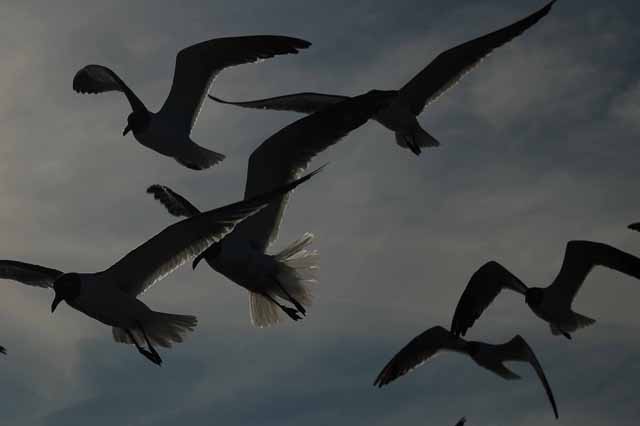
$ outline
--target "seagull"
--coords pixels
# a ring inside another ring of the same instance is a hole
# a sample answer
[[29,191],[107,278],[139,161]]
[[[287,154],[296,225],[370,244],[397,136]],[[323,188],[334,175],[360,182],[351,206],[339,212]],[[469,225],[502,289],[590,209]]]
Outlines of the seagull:
[[[386,108],[381,111],[373,118],[394,133],[396,142],[401,147],[410,149],[414,154],[419,155],[422,148],[438,146],[439,142],[419,125],[416,117],[421,114],[424,108],[433,102],[456,83],[496,48],[500,47],[520,35],[548,14],[556,0],[553,0],[541,9],[525,18],[506,27],[459,45],[441,53],[430,63],[399,90],[387,91],[395,96],[395,100]],[[308,114],[344,100],[347,96],[318,93],[305,92],[258,100],[239,102],[228,101],[209,95],[211,99],[218,102],[247,108],[292,111]]]
[[528,362],[535,370],[545,390],[554,412],[556,418],[558,418],[558,413],[554,397],[543,370],[533,351],[521,336],[517,335],[505,344],[496,345],[473,341],[468,341],[456,336],[441,326],[435,326],[418,335],[393,357],[376,378],[374,385],[381,387],[404,375],[444,351],[452,351],[467,355],[480,366],[485,368],[505,379],[509,380],[520,379],[520,377],[505,366],[503,362],[514,361]]
[[269,35],[259,35],[211,39],[185,48],[177,54],[172,87],[161,109],[156,113],[150,112],[144,104],[114,71],[102,65],[87,65],[77,72],[73,80],[73,88],[76,92],[93,94],[114,91],[123,92],[131,106],[132,112],[128,117],[123,136],[132,131],[136,140],[145,146],[163,155],[173,158],[182,165],[194,170],[206,169],[224,160],[224,155],[202,147],[191,140],[190,134],[199,114],[204,98],[217,74],[227,67],[248,63],[285,54],[296,54],[299,50],[309,47],[311,43],[297,38]]
[[4,354],[5,356],[7,352],[6,350],[7,349],[2,346],[0,346],[0,353]]
[[528,287],[517,277],[497,262],[491,261],[485,264],[473,274],[457,305],[450,330],[456,335],[465,335],[468,330],[503,289],[509,289],[525,296],[525,302],[538,317],[549,323],[552,335],[562,335],[569,339],[572,333],[579,329],[594,324],[595,320],[572,311],[573,300],[590,271],[598,265],[613,269],[640,279],[640,258],[634,256],[606,244],[588,241],[569,241],[566,246],[562,267],[552,284],[545,288]]
[[462,417],[456,424],[455,426],[463,426],[466,422],[466,417]]
[[[161,365],[162,360],[154,345],[168,347],[183,340],[183,335],[193,330],[197,322],[196,316],[171,314],[154,311],[137,298],[157,282],[186,262],[192,259],[217,242],[234,229],[238,223],[265,208],[271,202],[310,178],[316,171],[267,193],[199,214],[173,224],[129,253],[108,269],[94,273],[65,273],[59,270],[12,260],[0,260],[0,278],[13,280],[27,285],[54,289],[55,295],[51,308],[52,314],[63,300],[73,308],[113,328],[113,337],[116,342],[134,344],[138,352],[157,365]],[[140,342],[146,343],[146,350]]]
[[635,223],[628,226],[629,229],[637,231],[640,231],[640,222],[636,223]]
[[[236,229],[221,241],[213,245],[193,261],[193,269],[203,259],[215,270],[250,292],[250,317],[253,325],[263,327],[275,324],[283,318],[283,313],[294,321],[302,319],[311,303],[310,283],[314,283],[317,270],[317,252],[308,248],[315,236],[308,232],[276,254],[266,254],[269,244],[276,239],[288,199],[288,194],[282,196]],[[379,91],[371,91],[363,95],[348,99],[299,120],[280,130],[265,141],[249,157],[245,195],[245,199],[289,182],[306,169],[311,159],[363,124],[389,100],[389,96]],[[166,186],[154,185],[147,190],[162,203],[172,215],[179,217],[197,215],[200,210],[184,198]]]

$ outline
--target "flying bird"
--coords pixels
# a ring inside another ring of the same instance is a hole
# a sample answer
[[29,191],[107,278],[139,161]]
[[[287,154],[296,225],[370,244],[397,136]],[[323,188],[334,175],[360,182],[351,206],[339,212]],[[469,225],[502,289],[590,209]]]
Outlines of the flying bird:
[[613,269],[634,277],[640,279],[640,258],[634,256],[606,244],[588,241],[568,241],[566,248],[562,267],[551,285],[545,288],[529,287],[504,267],[495,261],[488,262],[473,274],[457,305],[452,322],[451,330],[456,336],[464,335],[503,289],[509,289],[525,296],[525,302],[538,317],[549,323],[552,334],[565,336],[570,339],[572,333],[579,329],[593,324],[595,320],[572,311],[572,303],[580,288],[591,270],[598,265]]
[[0,260],[0,278],[17,281],[27,285],[54,289],[55,295],[51,308],[52,313],[63,300],[73,308],[113,328],[113,337],[116,342],[134,344],[138,351],[153,363],[160,365],[162,360],[154,345],[169,347],[174,343],[182,342],[184,334],[193,330],[197,322],[196,316],[178,315],[153,311],[137,297],[143,293],[160,280],[186,262],[192,259],[223,238],[243,220],[265,208],[271,202],[310,178],[317,171],[267,193],[199,214],[173,224],[129,253],[108,269],[94,273],[65,273],[59,270],[12,260]]
[[466,422],[466,417],[461,418],[458,422],[457,422],[455,426],[463,426]]
[[376,378],[374,385],[381,387],[404,375],[444,351],[452,351],[467,355],[480,366],[485,368],[505,379],[510,380],[521,378],[505,366],[504,362],[515,361],[527,362],[533,367],[541,381],[554,412],[556,418],[558,418],[558,412],[554,397],[543,370],[533,351],[522,337],[517,335],[507,343],[496,345],[473,341],[468,341],[456,336],[441,326],[435,326],[418,335],[393,357]]
[[635,223],[628,226],[629,229],[637,231],[640,231],[640,222],[636,223]]
[[[430,63],[399,90],[387,91],[395,96],[395,100],[373,117],[385,127],[394,132],[396,143],[401,147],[410,149],[414,154],[419,155],[422,148],[438,146],[439,142],[420,126],[416,118],[425,108],[456,83],[496,48],[500,47],[520,35],[548,14],[556,0],[553,0],[540,10],[515,23],[493,32],[459,45],[441,53]],[[347,96],[305,92],[252,101],[236,102],[228,101],[209,95],[214,101],[247,108],[292,111],[308,114],[344,100]]]
[[[250,292],[250,319],[255,326],[262,327],[277,323],[283,318],[282,312],[296,322],[306,314],[306,309],[311,303],[311,290],[308,285],[315,282],[317,251],[308,249],[314,237],[309,232],[276,254],[266,254],[269,244],[276,239],[288,199],[287,193],[237,228],[220,242],[215,244],[195,259],[193,268],[203,259],[215,270]],[[311,159],[366,122],[371,116],[388,102],[389,97],[384,92],[372,91],[362,95],[348,99],[299,120],[280,130],[265,141],[252,153],[249,159],[245,193],[245,199],[289,182],[306,169]],[[199,213],[199,209],[184,198],[166,186],[154,185],[147,190],[168,209],[172,215],[188,217]]]
[[172,86],[168,96],[160,110],[156,113],[150,112],[145,105],[114,71],[102,65],[88,65],[77,72],[73,80],[73,88],[76,92],[93,94],[114,91],[123,92],[130,104],[132,111],[128,117],[123,136],[132,131],[136,140],[145,146],[163,155],[173,158],[184,166],[194,170],[201,170],[211,167],[224,159],[224,155],[202,147],[191,140],[190,134],[199,114],[204,98],[217,74],[227,67],[248,63],[285,54],[296,54],[299,50],[309,47],[310,43],[304,40],[282,36],[260,35],[211,39],[185,48],[177,54]]
[[6,350],[7,349],[2,346],[0,346],[0,353],[4,354],[5,356],[7,352]]

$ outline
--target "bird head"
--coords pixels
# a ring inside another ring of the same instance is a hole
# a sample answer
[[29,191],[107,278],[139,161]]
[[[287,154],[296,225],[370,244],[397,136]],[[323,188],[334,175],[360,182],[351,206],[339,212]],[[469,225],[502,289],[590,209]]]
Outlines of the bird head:
[[139,110],[131,112],[127,119],[127,124],[123,132],[124,137],[129,131],[133,131],[134,134],[139,133],[145,130],[148,126],[150,122],[151,118],[151,114],[146,110]]
[[540,288],[533,287],[528,289],[525,295],[525,300],[528,306],[537,306],[541,305],[544,295],[544,289]]
[[67,301],[73,300],[79,296],[81,291],[81,282],[78,273],[68,273],[61,276],[55,281],[53,287],[55,294],[51,307],[51,312],[54,312],[60,302],[64,300]]

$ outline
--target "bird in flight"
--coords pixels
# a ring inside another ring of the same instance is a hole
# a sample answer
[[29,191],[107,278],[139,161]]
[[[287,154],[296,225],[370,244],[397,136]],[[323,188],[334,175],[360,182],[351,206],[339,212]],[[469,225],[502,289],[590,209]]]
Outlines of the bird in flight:
[[[439,142],[419,125],[417,118],[424,109],[455,84],[495,49],[507,43],[523,33],[548,14],[556,0],[553,0],[541,9],[515,23],[452,48],[441,53],[430,63],[399,90],[392,90],[387,93],[394,95],[394,101],[386,108],[378,112],[374,118],[385,127],[394,132],[396,143],[401,147],[410,149],[414,154],[419,155],[422,148],[438,146]],[[232,102],[210,95],[211,99],[218,102],[247,108],[292,111],[306,114],[315,112],[343,100],[348,96],[318,93],[304,92],[251,101]]]
[[418,335],[403,348],[389,361],[376,378],[374,385],[381,387],[406,374],[434,357],[438,354],[445,351],[455,352],[467,355],[480,366],[507,380],[521,379],[520,377],[507,368],[503,363],[511,361],[517,361],[529,363],[535,370],[544,388],[548,398],[552,406],[555,417],[558,418],[558,412],[554,396],[541,366],[533,351],[527,343],[521,336],[517,335],[505,344],[496,345],[473,341],[467,341],[455,335],[441,326],[435,326]]
[[525,295],[525,302],[538,317],[549,323],[552,334],[565,336],[570,339],[572,333],[579,329],[593,324],[595,320],[572,311],[572,304],[574,299],[588,275],[595,266],[603,266],[640,279],[640,258],[627,253],[606,244],[588,241],[569,241],[566,246],[562,267],[550,286],[543,288],[529,287],[513,274],[497,262],[491,261],[485,264],[473,274],[457,305],[452,322],[451,330],[456,336],[464,335],[504,288]]
[[628,226],[629,229],[637,231],[640,231],[640,222],[636,223],[635,223]]
[[163,155],[171,157],[184,166],[194,170],[201,170],[211,167],[224,159],[224,155],[199,146],[189,136],[200,112],[203,101],[216,75],[227,67],[248,63],[285,54],[296,54],[299,50],[309,47],[310,43],[304,40],[285,36],[259,35],[211,39],[185,48],[177,54],[172,86],[168,96],[160,110],[156,113],[150,112],[145,105],[114,71],[103,65],[87,65],[77,72],[73,80],[73,88],[76,92],[96,94],[111,91],[123,92],[132,107],[123,135],[132,130],[135,139],[143,145]]
[[163,361],[154,346],[170,347],[172,343],[182,342],[184,335],[196,326],[197,320],[195,316],[171,314],[153,311],[138,298],[142,293],[183,264],[197,256],[231,232],[241,221],[265,208],[271,202],[310,178],[314,172],[299,179],[266,193],[245,200],[196,215],[171,225],[129,253],[106,270],[94,273],[65,273],[59,270],[12,260],[0,260],[0,278],[13,280],[28,285],[54,289],[55,295],[51,307],[52,314],[61,302],[65,301],[71,307],[113,328],[113,337],[116,342],[134,344],[138,351],[153,363],[160,365]]
[[[283,217],[289,194],[284,194],[262,211],[253,216],[218,243],[212,246],[194,260],[193,268],[203,259],[215,270],[249,291],[251,320],[254,325],[260,327],[271,325],[281,320],[283,313],[296,322],[306,314],[306,309],[311,303],[311,290],[309,285],[315,282],[317,251],[307,249],[314,237],[309,232],[276,254],[266,254],[269,244],[276,239]],[[336,143],[350,132],[362,125],[377,111],[387,104],[389,97],[384,92],[373,91],[348,99],[299,120],[280,130],[261,144],[250,156],[245,191],[245,199],[291,181],[304,171],[313,157]],[[148,189],[168,210],[172,215],[188,217],[199,213],[199,209],[184,198],[166,186],[154,185]]]

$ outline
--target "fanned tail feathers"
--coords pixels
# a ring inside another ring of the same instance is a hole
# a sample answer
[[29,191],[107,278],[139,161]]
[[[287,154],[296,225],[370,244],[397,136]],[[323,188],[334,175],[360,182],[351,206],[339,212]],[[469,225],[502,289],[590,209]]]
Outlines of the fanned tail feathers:
[[[183,341],[184,335],[193,330],[197,324],[197,317],[189,315],[180,315],[157,312],[152,312],[150,316],[141,322],[147,335],[152,344],[167,348],[172,346],[172,343],[179,343]],[[126,330],[114,327],[113,330],[113,336],[115,341],[120,343],[133,344]],[[143,334],[138,328],[131,331],[139,345],[144,345],[145,341]]]

